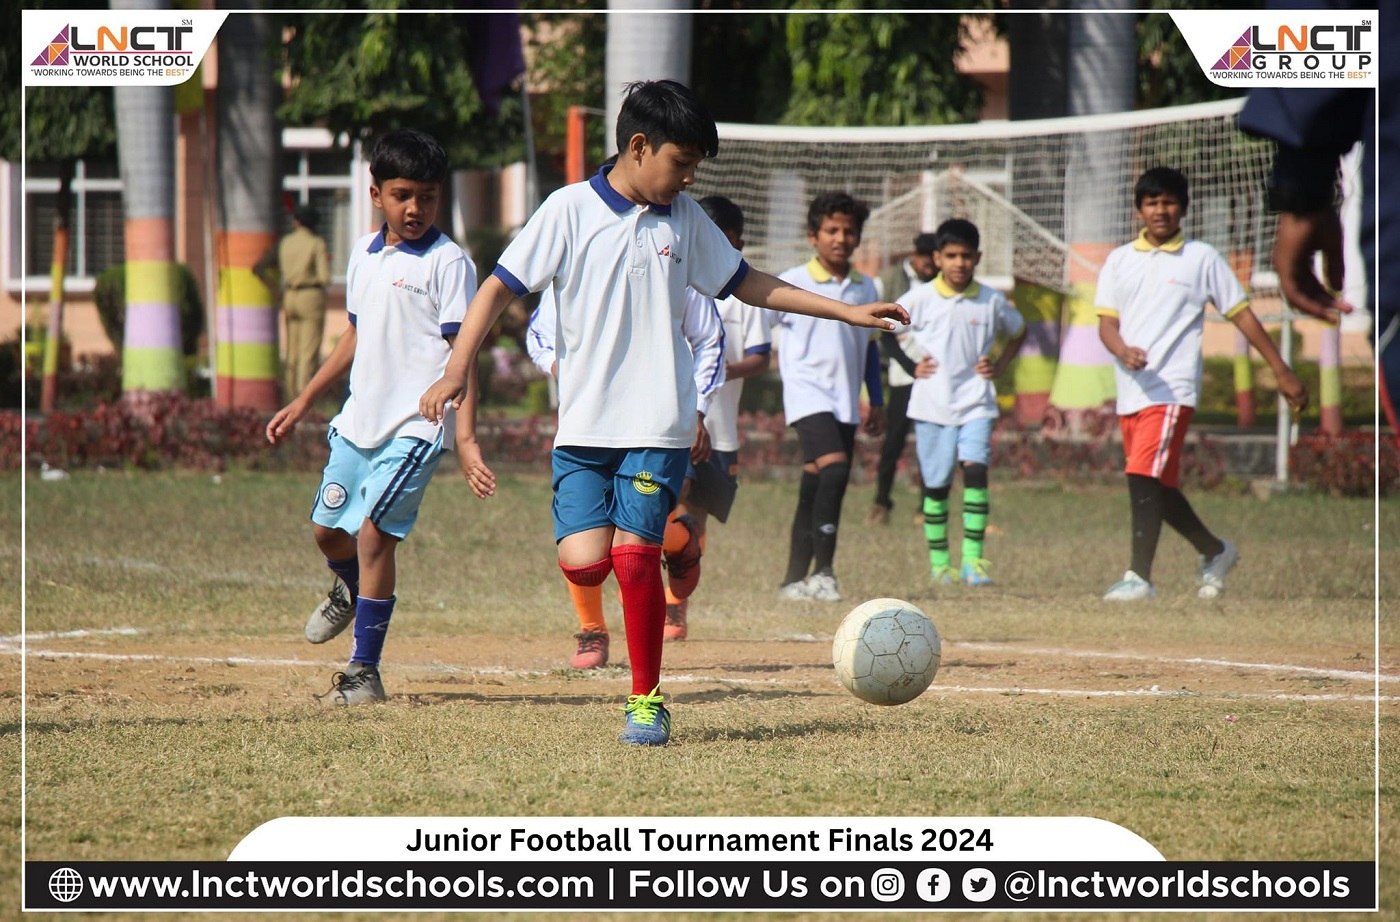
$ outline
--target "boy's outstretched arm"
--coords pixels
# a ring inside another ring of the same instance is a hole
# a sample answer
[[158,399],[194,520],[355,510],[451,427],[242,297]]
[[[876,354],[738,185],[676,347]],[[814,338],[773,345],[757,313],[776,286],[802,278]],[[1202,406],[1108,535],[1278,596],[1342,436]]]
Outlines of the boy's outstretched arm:
[[1306,387],[1284,360],[1271,338],[1252,310],[1247,306],[1228,317],[1231,321],[1244,335],[1248,341],[1270,366],[1278,382],[1278,389],[1296,412],[1301,413],[1309,404],[1309,395]]
[[466,395],[456,417],[455,447],[460,468],[471,489],[478,498],[484,499],[494,495],[496,484],[494,472],[487,466],[475,430],[479,388],[475,387],[477,380],[477,364],[474,360],[469,367],[467,377],[469,383]]
[[903,306],[892,302],[877,302],[853,306],[807,291],[761,271],[751,268],[733,291],[739,300],[751,305],[786,312],[842,321],[855,326],[889,330],[897,329],[896,321],[907,325],[910,316]]
[[483,282],[469,305],[443,376],[426,390],[420,399],[420,413],[431,422],[440,423],[449,403],[455,409],[461,409],[469,380],[469,372],[488,331],[515,296],[500,279],[492,275]]
[[311,407],[330,387],[348,373],[353,362],[357,340],[356,328],[352,323],[341,336],[332,352],[298,395],[275,414],[266,427],[266,439],[274,445],[283,437],[289,435]]

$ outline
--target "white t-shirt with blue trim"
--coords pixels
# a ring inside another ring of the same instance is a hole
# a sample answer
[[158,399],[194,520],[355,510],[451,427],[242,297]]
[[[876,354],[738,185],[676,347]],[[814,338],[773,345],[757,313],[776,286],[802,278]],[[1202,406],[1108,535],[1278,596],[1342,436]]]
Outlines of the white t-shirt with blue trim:
[[632,204],[608,184],[607,164],[591,180],[562,188],[549,196],[506,249],[493,272],[518,296],[550,287],[558,315],[556,346],[560,403],[556,446],[635,448],[689,448],[694,441],[697,403],[693,356],[682,332],[688,286],[709,297],[725,298],[747,273],[747,264],[702,209],[684,193],[668,206]]
[[[358,239],[352,247],[346,275],[346,300],[349,317],[357,332],[356,348],[350,372],[350,396],[330,425],[352,444],[369,450],[398,437],[418,437],[431,442],[438,438],[438,427],[423,417],[418,408],[420,395],[443,376],[452,348],[445,337],[456,335],[478,285],[475,266],[458,245],[434,226],[417,241],[403,241],[395,246],[385,245],[385,229]],[[449,406],[441,425],[445,448],[453,448],[456,416]]]
[[[772,335],[766,311],[746,304],[731,296],[717,303],[724,334],[724,364],[736,363],[750,355],[771,352]],[[740,401],[745,379],[726,380],[714,396],[704,421],[714,449],[722,451],[739,451],[738,418]]]

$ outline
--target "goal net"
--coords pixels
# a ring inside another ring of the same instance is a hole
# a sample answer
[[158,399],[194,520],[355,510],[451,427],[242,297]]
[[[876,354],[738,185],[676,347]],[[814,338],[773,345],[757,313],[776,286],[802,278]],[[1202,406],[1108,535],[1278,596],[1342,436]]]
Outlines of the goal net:
[[1137,233],[1131,187],[1145,169],[1164,164],[1182,170],[1191,182],[1191,201],[1185,223],[1186,234],[1206,241],[1230,259],[1250,287],[1271,287],[1273,278],[1263,271],[1272,242],[1272,222],[1267,219],[1263,193],[1272,147],[1242,135],[1235,126],[1242,99],[1165,109],[1059,119],[908,128],[811,128],[721,123],[719,156],[703,165],[691,195],[723,194],[746,212],[746,258],[768,271],[780,271],[811,256],[805,234],[807,202],[822,191],[846,191],[871,207],[856,265],[876,272],[907,253],[915,236],[952,217],[968,218],[981,229],[983,256],[978,275],[989,283],[1009,290],[1016,281],[1064,292],[1074,280],[1096,276],[1107,244],[1119,245]]

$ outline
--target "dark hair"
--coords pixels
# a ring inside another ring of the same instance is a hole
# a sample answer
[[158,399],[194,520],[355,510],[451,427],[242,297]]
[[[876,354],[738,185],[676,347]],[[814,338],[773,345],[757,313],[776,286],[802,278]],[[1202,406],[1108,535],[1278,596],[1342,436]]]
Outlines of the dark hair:
[[848,214],[855,220],[857,234],[861,233],[865,222],[869,215],[869,207],[845,192],[827,192],[818,195],[810,202],[807,221],[809,233],[816,234],[820,229],[823,219],[834,214]]
[[678,82],[670,80],[636,81],[627,84],[616,124],[617,149],[624,152],[631,137],[641,133],[654,150],[667,143],[698,149],[705,157],[715,157],[719,147],[717,129],[713,117],[689,88]]
[[942,222],[935,231],[935,250],[941,250],[951,244],[962,244],[975,251],[980,247],[980,234],[975,224],[968,220],[959,218],[954,218]]
[[312,206],[308,204],[300,204],[292,211],[292,216],[295,221],[309,229],[314,231],[319,218],[317,210]]
[[1155,167],[1144,172],[1137,182],[1134,189],[1134,207],[1140,207],[1144,198],[1162,195],[1170,195],[1176,198],[1184,211],[1189,203],[1189,184],[1185,176],[1178,170],[1166,167]]
[[731,200],[723,196],[713,195],[701,199],[698,203],[715,224],[723,231],[731,232],[742,237],[744,227],[744,216],[742,210]]
[[937,239],[935,233],[921,233],[914,238],[913,245],[913,249],[916,253],[927,256],[932,256],[937,249]]
[[445,181],[448,170],[448,160],[443,148],[431,135],[415,129],[398,129],[381,136],[373,147],[370,160],[370,171],[376,185],[382,185],[389,180],[398,179],[429,183]]

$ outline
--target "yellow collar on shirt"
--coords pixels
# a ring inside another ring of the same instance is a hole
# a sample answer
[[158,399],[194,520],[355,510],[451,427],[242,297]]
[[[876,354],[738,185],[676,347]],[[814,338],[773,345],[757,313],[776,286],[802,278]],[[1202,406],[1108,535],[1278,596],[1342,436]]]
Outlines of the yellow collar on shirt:
[[[806,266],[808,272],[816,283],[826,283],[831,281],[835,278],[820,262],[818,258],[813,257]],[[852,266],[846,278],[849,282],[857,283],[863,280],[862,274]]]
[[1157,247],[1148,241],[1145,228],[1133,243],[1134,249],[1143,252],[1150,252],[1154,250],[1160,250],[1174,253],[1179,251],[1183,248],[1186,241],[1184,233],[1180,231],[1166,242]]
[[980,291],[980,283],[973,281],[961,292],[955,291],[948,283],[940,273],[934,279],[932,283],[940,296],[947,298],[963,297],[973,299],[977,297]]

